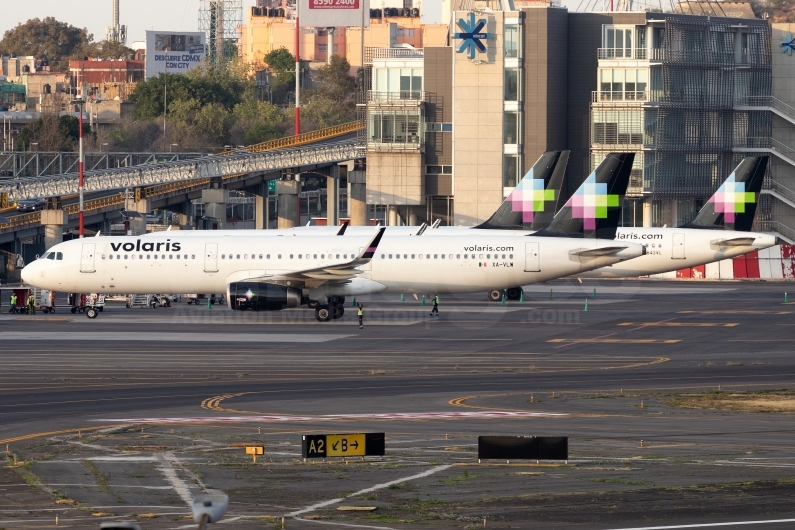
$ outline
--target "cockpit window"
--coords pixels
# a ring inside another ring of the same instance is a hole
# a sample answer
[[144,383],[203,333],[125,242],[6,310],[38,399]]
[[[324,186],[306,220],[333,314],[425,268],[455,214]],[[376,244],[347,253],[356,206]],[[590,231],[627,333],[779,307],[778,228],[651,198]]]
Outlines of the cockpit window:
[[63,253],[61,252],[57,252],[56,260],[63,260]]
[[54,252],[50,252],[45,255],[49,260],[55,260],[56,258],[56,253]]

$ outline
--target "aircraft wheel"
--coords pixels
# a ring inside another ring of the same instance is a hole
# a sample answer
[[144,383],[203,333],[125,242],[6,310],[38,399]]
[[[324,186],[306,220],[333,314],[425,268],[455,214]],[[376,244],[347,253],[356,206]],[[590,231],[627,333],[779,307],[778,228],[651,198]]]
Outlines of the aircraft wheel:
[[80,313],[84,313],[86,310],[86,308],[84,307],[80,307],[79,309],[78,307],[78,312]]
[[320,305],[315,308],[315,315],[316,319],[320,322],[328,322],[332,317],[332,311],[328,305]]
[[510,288],[506,289],[506,298],[509,300],[519,300],[523,291],[521,287],[513,287],[515,288]]
[[333,310],[333,319],[341,319],[344,314],[344,307],[341,305],[336,304],[332,306]]
[[98,311],[94,308],[88,308],[86,311],[86,316],[91,319],[95,319],[98,315]]
[[77,308],[76,307],[72,307],[71,309],[71,313],[74,314],[77,312]]
[[42,309],[43,313],[47,314],[49,313],[49,309],[48,308],[44,308]]
[[503,292],[502,290],[493,290],[488,292],[488,296],[489,300],[494,301],[500,301],[502,300]]

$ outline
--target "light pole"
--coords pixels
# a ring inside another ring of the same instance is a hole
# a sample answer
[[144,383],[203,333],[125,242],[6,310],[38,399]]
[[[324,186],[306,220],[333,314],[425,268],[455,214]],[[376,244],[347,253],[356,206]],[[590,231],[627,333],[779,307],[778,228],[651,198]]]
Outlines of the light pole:
[[79,176],[78,191],[79,189],[79,237],[84,238],[84,163],[83,140],[83,109],[85,104],[85,100],[79,93],[76,98],[71,103],[79,106],[79,160],[78,164]]
[[299,13],[298,8],[299,2],[296,2],[295,23],[295,47],[296,51],[295,58],[296,63],[295,70],[296,83],[295,88],[295,135],[301,135],[300,114],[300,34]]

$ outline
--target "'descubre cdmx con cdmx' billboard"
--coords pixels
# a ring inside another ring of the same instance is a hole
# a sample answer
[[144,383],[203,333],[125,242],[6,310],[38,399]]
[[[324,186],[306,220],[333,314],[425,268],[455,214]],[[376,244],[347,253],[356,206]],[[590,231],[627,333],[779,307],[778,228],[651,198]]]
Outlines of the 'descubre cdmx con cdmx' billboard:
[[184,73],[204,62],[206,50],[205,40],[206,36],[204,32],[188,32],[146,31],[146,78],[163,73]]

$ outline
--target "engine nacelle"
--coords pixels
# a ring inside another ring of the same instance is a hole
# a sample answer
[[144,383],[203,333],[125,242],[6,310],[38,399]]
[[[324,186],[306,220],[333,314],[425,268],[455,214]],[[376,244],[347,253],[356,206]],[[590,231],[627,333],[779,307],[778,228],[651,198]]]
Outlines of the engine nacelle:
[[231,310],[277,311],[287,308],[301,307],[302,303],[302,290],[275,284],[247,281],[228,283],[227,296]]

